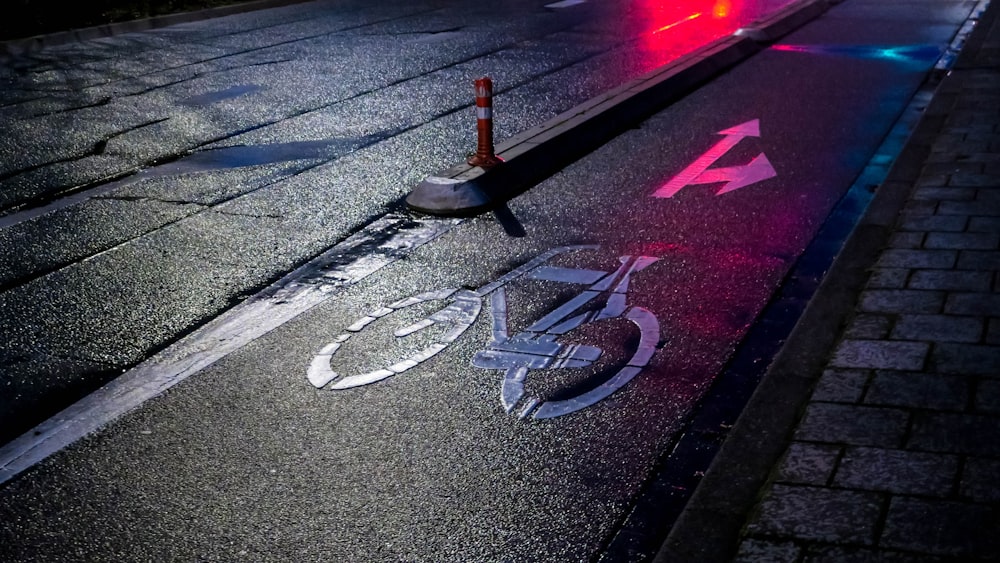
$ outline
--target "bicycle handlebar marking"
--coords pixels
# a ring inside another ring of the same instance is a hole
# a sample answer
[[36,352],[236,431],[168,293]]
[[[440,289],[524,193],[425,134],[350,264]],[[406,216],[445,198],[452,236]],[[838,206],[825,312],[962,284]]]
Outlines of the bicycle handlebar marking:
[[[461,336],[478,318],[484,297],[490,296],[493,337],[485,349],[475,354],[471,364],[480,368],[505,370],[500,396],[504,409],[510,414],[523,399],[519,417],[552,418],[581,410],[607,397],[631,381],[651,360],[659,340],[659,324],[654,314],[643,307],[628,307],[626,299],[631,277],[657,261],[653,256],[620,256],[621,265],[612,272],[550,266],[545,263],[558,255],[574,251],[599,249],[597,245],[578,245],[551,249],[476,290],[459,290],[451,288],[421,293],[380,308],[359,319],[320,351],[312,360],[306,377],[314,387],[341,390],[377,382],[406,371],[433,357]],[[625,365],[606,381],[569,399],[547,401],[533,397],[525,398],[525,381],[530,370],[590,367],[603,353],[602,348],[581,344],[565,344],[556,341],[557,337],[590,323],[613,318],[625,318],[639,327],[640,340],[635,352]],[[445,332],[432,343],[411,356],[386,367],[358,375],[342,376],[332,369],[333,357],[347,341],[376,321],[411,306],[437,300],[450,300],[446,306],[425,318],[393,331],[395,338],[405,338],[432,326],[442,327]],[[509,335],[507,323],[508,308],[505,285],[523,276],[532,279],[589,286],[579,294],[563,303],[514,336]],[[576,313],[583,307],[605,294],[603,306],[593,311]]]

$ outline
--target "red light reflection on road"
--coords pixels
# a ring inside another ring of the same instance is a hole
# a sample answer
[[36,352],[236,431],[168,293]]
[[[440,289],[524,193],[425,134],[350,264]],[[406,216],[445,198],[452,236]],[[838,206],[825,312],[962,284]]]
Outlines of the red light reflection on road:
[[787,3],[787,0],[685,0],[670,2],[660,0],[641,0],[636,7],[642,16],[646,30],[642,39],[642,45],[648,70],[672,61],[689,52],[710,42],[733,33],[741,27]]
[[730,16],[732,12],[732,3],[727,0],[719,0],[715,2],[712,13],[714,17],[719,18],[726,18]]
[[671,29],[679,25],[684,23],[695,19],[702,16],[702,12],[697,12],[687,17],[662,27],[658,29],[653,32],[654,34],[663,32]]

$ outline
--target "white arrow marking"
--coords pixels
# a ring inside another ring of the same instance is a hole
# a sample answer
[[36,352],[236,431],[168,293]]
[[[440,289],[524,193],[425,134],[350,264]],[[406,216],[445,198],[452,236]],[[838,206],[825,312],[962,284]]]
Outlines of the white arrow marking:
[[759,137],[759,118],[719,132],[724,138],[717,143],[652,195],[658,198],[670,198],[686,186],[690,185],[723,182],[728,182],[716,194],[720,195],[773,177],[777,174],[763,152],[746,165],[709,170],[708,168],[739,143],[744,137]]
[[776,172],[765,155],[761,153],[747,165],[707,170],[697,177],[691,184],[703,184],[721,182],[728,182],[715,195],[721,195],[770,178],[776,177]]

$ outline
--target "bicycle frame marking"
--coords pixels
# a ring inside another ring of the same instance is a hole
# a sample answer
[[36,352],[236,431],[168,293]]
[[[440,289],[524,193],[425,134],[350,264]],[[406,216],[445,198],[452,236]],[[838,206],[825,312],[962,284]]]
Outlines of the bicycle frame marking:
[[[551,249],[490,283],[472,291],[450,288],[426,292],[397,301],[370,313],[347,328],[345,333],[340,335],[327,345],[313,358],[306,377],[314,387],[342,390],[377,382],[405,371],[431,358],[451,344],[475,322],[481,310],[481,298],[537,268],[557,255],[576,250],[597,249],[597,245],[578,245]],[[425,319],[393,332],[396,337],[401,338],[433,325],[451,325],[450,329],[435,342],[409,358],[385,368],[363,374],[344,377],[338,381],[334,382],[340,375],[331,369],[331,360],[338,350],[355,334],[362,331],[366,326],[391,313],[424,302],[447,299],[454,296],[455,302]]]
[[[501,402],[508,413],[512,413],[525,396],[524,385],[529,369],[587,368],[602,355],[602,349],[593,346],[559,344],[555,338],[588,323],[624,316],[640,328],[640,342],[635,353],[619,371],[601,385],[568,399],[546,401],[530,397],[517,416],[524,418],[530,415],[535,419],[553,418],[583,409],[609,396],[633,379],[648,363],[655,351],[659,338],[659,323],[651,312],[641,307],[627,309],[626,298],[631,275],[656,262],[658,258],[625,256],[620,258],[621,266],[612,273],[594,272],[601,275],[584,291],[555,309],[512,338],[508,333],[505,320],[497,322],[506,316],[506,296],[502,289],[492,295],[491,306],[494,316],[493,340],[487,349],[474,355],[473,365],[481,368],[506,370],[501,389]],[[603,307],[597,311],[574,314],[582,307],[602,294],[611,291]],[[582,274],[576,281],[564,277],[559,281],[584,283]]]
[[[605,398],[632,380],[650,361],[659,340],[659,322],[651,312],[641,307],[627,307],[626,298],[631,276],[656,262],[658,258],[624,256],[620,258],[621,266],[612,272],[549,266],[544,263],[556,256],[573,251],[598,249],[598,245],[577,245],[553,248],[476,290],[445,289],[421,293],[380,308],[361,318],[321,350],[313,359],[307,374],[308,381],[316,387],[341,390],[377,382],[415,367],[439,353],[463,334],[477,319],[482,307],[482,298],[490,296],[493,337],[486,350],[479,351],[472,360],[473,365],[481,368],[506,370],[501,389],[501,403],[509,414],[524,397],[524,385],[528,372],[533,369],[581,368],[592,365],[604,352],[596,346],[558,343],[555,338],[586,324],[612,318],[626,318],[640,328],[640,341],[636,351],[623,368],[602,384],[568,399],[547,401],[529,397],[518,416],[542,419],[561,416],[587,407]],[[450,301],[445,307],[423,319],[393,331],[394,337],[403,338],[434,325],[445,328],[445,332],[429,345],[410,357],[386,367],[362,374],[342,377],[331,368],[332,358],[345,343],[372,323],[392,313],[417,304],[446,299]],[[507,326],[507,303],[505,286],[520,277],[588,286],[584,291],[559,306],[516,335],[510,337]],[[606,293],[604,305],[599,310],[580,313],[576,311]]]

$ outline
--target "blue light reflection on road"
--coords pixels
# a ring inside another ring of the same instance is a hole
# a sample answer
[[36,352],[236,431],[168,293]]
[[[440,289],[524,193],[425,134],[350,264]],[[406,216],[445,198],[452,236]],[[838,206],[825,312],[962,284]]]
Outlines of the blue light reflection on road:
[[935,63],[943,52],[937,45],[820,45],[778,44],[771,47],[775,51],[847,57],[870,60],[880,60],[899,63],[912,66],[916,69],[925,70]]

